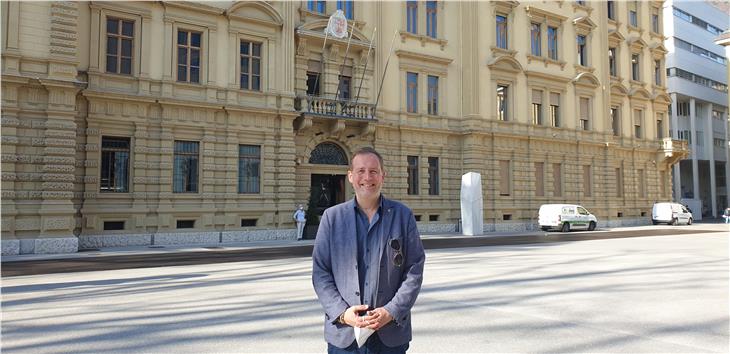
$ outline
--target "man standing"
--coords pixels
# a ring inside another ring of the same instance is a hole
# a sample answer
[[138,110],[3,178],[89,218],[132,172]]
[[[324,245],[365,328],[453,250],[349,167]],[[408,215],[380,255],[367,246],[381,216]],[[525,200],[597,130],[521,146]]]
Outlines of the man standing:
[[302,204],[299,204],[297,209],[293,215],[293,219],[294,219],[297,225],[297,240],[302,240],[303,238],[303,232],[306,221],[306,218],[304,209]]
[[[366,147],[356,151],[350,162],[348,178],[355,192],[355,198],[327,209],[321,219],[313,251],[313,269],[312,278],[314,289],[325,311],[324,336],[328,344],[328,353],[405,353],[411,339],[411,320],[410,311],[416,300],[422,284],[425,255],[412,211],[401,203],[384,198],[381,193],[385,175],[382,156],[372,148]],[[360,348],[355,340],[354,327],[371,329],[375,331]]]

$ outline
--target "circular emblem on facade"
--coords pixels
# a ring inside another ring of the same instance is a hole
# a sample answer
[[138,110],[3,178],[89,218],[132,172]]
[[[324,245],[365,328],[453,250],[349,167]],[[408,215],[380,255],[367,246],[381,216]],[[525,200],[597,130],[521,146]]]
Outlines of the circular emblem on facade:
[[347,20],[342,10],[338,10],[330,16],[327,27],[325,29],[325,33],[337,38],[343,38],[347,36]]

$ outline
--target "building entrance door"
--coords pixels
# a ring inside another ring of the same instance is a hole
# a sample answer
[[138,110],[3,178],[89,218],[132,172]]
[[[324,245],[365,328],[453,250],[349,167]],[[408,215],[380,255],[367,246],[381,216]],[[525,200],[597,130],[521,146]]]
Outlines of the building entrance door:
[[306,218],[307,218],[304,235],[304,239],[315,239],[318,226],[325,209],[345,201],[345,175],[327,174],[311,174],[311,183],[309,205]]

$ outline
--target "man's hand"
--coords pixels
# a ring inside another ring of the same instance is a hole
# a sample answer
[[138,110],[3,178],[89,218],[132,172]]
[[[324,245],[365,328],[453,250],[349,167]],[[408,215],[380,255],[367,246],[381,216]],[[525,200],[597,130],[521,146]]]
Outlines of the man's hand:
[[365,322],[367,327],[374,330],[378,330],[392,321],[393,319],[392,315],[383,307],[381,307],[370,311],[368,311],[367,315],[362,318],[363,322]]
[[368,325],[365,321],[363,316],[360,316],[357,314],[363,311],[367,311],[369,305],[356,305],[350,307],[345,311],[344,318],[344,322],[348,325],[354,327],[365,327]]

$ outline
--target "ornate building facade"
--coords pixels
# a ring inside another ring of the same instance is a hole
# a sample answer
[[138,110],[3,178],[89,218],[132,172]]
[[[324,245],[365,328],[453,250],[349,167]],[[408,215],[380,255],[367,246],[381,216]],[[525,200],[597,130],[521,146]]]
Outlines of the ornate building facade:
[[[548,1],[445,2],[253,1],[243,2],[2,2],[2,254],[72,252],[82,249],[130,245],[209,244],[295,237],[292,214],[298,202],[307,205],[309,238],[316,232],[318,217],[325,208],[353,196],[346,178],[347,162],[357,147],[373,146],[384,154],[387,175],[384,193],[411,206],[424,233],[454,231],[460,216],[460,175],[473,171],[482,174],[486,230],[533,229],[539,204],[558,202],[580,203],[597,215],[603,227],[648,222],[652,202],[671,198],[671,166],[687,153],[686,143],[669,138],[667,120],[670,101],[665,85],[661,1],[614,2]],[[329,15],[340,9],[347,15],[351,37],[337,39],[323,34]]]

